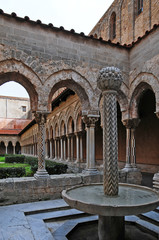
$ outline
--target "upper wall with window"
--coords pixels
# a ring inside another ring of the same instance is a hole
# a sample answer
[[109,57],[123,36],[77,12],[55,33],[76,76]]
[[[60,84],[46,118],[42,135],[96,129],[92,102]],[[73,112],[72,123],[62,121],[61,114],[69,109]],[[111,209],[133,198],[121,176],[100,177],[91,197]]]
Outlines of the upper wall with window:
[[105,13],[90,33],[90,35],[96,36],[97,38],[101,37],[105,40],[110,40],[114,42],[119,42],[122,44],[129,44],[136,40],[140,37],[144,35],[146,31],[152,29],[154,24],[159,24],[159,0],[115,0],[108,10]]

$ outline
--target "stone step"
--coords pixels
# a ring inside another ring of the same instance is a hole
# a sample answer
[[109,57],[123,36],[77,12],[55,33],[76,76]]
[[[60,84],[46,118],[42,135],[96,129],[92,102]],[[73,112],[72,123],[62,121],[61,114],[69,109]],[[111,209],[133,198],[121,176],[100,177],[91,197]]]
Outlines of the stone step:
[[139,215],[141,219],[142,219],[149,222],[154,224],[159,227],[159,212],[153,211],[149,211],[151,212],[144,213]]
[[87,217],[83,217],[81,216],[80,218],[72,220],[72,219],[67,221],[58,228],[53,234],[54,239],[57,240],[66,240],[68,239],[67,236],[68,233],[78,225],[76,224],[82,223],[95,222],[93,221],[97,222],[98,220],[98,216],[91,215]]
[[50,221],[58,221],[59,217],[61,219],[71,219],[76,217],[76,218],[81,216],[85,216],[89,215],[81,211],[74,209],[68,208],[70,209],[59,209],[56,211],[49,212],[45,212],[41,213],[41,212],[30,215],[28,215],[32,218],[38,219],[42,219],[47,222]]
[[[145,219],[142,215],[142,219],[141,217],[140,219],[141,215],[137,216],[126,216],[125,219],[126,222],[135,224],[138,227],[142,230],[147,232],[154,236],[158,239],[159,239],[159,226],[155,224],[151,223],[153,222],[148,221],[148,219],[146,216]],[[151,216],[151,218],[155,219],[156,217],[156,213],[155,211],[151,211],[151,213],[150,215],[148,211],[148,213],[144,213],[146,214],[144,215]]]

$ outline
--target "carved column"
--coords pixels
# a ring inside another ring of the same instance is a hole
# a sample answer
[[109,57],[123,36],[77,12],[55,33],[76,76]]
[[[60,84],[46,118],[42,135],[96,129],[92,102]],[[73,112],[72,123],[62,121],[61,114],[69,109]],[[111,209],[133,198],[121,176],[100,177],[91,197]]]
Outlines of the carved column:
[[15,144],[13,144],[13,154],[15,154]]
[[[154,174],[153,181],[153,188],[154,188],[159,191],[159,170],[158,172]],[[156,115],[159,119],[159,112],[156,112]]]
[[99,117],[98,115],[92,116],[94,115],[90,116],[89,115],[84,117],[83,118],[84,123],[85,121],[86,127],[86,159],[87,164],[86,168],[86,172],[90,174],[97,174],[98,171],[97,170],[95,166],[95,123],[98,119]]
[[117,107],[116,96],[122,82],[122,78],[121,73],[119,69],[114,67],[108,67],[100,70],[97,81],[97,85],[100,90],[102,91],[103,99],[103,168],[104,194],[106,195],[113,196],[118,195],[118,147],[117,124]]
[[49,177],[49,175],[46,170],[45,167],[45,125],[47,114],[43,112],[36,112],[35,115],[35,119],[38,125],[38,169],[36,173],[35,175],[34,173],[34,177],[38,179],[44,179]]

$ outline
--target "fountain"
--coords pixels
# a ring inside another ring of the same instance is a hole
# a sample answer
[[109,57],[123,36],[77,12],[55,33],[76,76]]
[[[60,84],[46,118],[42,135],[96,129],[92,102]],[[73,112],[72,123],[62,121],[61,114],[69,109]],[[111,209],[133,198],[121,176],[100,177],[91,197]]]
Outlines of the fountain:
[[64,200],[73,208],[92,214],[96,214],[99,216],[98,225],[98,232],[99,240],[115,240],[124,239],[125,231],[124,216],[129,215],[135,215],[155,209],[159,203],[159,193],[151,189],[146,187],[128,184],[118,184],[118,171],[117,126],[117,111],[116,96],[122,82],[122,78],[120,70],[114,67],[108,67],[102,69],[99,73],[97,84],[98,88],[102,91],[103,97],[103,184],[93,184],[80,186],[65,190],[62,193]]

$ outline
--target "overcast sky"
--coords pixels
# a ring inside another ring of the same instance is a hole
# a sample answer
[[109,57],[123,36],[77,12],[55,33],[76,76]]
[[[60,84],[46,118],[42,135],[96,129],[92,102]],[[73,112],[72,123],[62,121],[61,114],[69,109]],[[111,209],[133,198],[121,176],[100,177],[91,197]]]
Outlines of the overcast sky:
[[[44,23],[49,24],[47,23],[52,23],[56,27],[62,26],[68,30],[74,29],[77,33],[83,32],[88,35],[89,33],[111,4],[114,0],[0,0],[0,8],[6,13],[10,13],[15,12],[19,17],[29,16],[30,20],[35,20],[40,19]],[[4,95],[24,97],[28,96],[23,89],[18,87],[15,83],[10,86],[11,83],[7,83],[0,86],[0,95]]]

